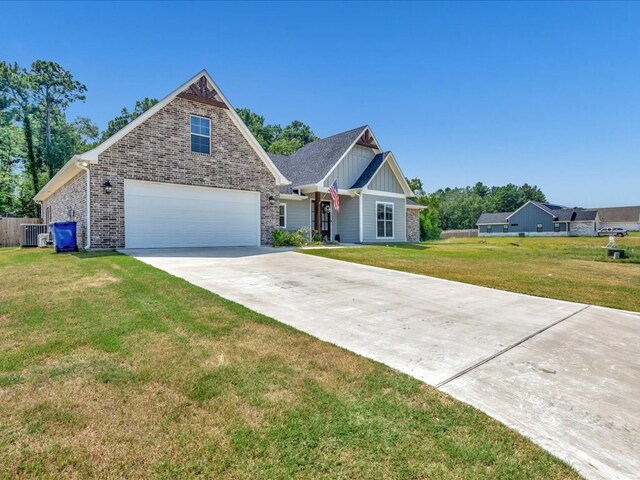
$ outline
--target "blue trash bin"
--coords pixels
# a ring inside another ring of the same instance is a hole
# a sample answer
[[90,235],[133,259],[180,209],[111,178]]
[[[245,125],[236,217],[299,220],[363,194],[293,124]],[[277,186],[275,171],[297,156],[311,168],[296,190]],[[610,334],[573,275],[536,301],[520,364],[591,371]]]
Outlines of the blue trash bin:
[[55,222],[50,224],[53,234],[55,250],[57,253],[64,252],[71,252],[78,251],[76,236],[76,222],[69,221],[67,222]]

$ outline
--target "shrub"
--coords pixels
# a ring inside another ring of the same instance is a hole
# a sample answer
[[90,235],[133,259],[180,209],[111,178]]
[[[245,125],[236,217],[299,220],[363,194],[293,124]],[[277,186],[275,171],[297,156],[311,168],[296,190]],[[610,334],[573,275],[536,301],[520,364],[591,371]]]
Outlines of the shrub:
[[303,246],[309,243],[308,228],[302,228],[292,232],[280,229],[276,229],[273,233],[274,246],[279,247],[298,247]]
[[273,231],[272,238],[273,238],[274,246],[279,247],[284,246],[284,243],[287,233],[285,230],[277,229]]

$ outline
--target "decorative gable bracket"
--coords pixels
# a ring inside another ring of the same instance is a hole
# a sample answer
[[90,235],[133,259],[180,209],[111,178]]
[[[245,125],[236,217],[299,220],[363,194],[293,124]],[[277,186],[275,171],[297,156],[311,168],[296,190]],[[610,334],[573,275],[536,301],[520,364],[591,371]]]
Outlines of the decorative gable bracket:
[[369,148],[380,150],[373,136],[368,128],[367,128],[360,138],[356,143],[358,145]]
[[209,87],[208,79],[203,75],[198,81],[191,84],[187,90],[178,94],[177,97],[210,105],[226,109],[230,109],[223,101],[219,100],[219,96],[215,89]]

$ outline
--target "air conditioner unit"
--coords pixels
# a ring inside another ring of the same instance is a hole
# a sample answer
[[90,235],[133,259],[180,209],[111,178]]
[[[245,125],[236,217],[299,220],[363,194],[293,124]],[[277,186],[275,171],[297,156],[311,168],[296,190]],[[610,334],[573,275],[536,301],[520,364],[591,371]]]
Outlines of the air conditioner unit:
[[20,227],[21,234],[20,239],[20,247],[38,247],[38,235],[42,233],[48,233],[48,225],[40,224],[21,224]]
[[51,245],[51,236],[49,232],[45,233],[42,233],[38,234],[37,239],[37,246],[40,248],[45,248]]

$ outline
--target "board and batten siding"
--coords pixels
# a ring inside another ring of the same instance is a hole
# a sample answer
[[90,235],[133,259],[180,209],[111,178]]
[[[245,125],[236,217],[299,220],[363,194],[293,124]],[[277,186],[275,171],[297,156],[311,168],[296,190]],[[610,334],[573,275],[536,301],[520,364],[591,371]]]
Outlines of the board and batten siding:
[[[403,197],[390,197],[378,195],[363,194],[362,200],[363,204],[363,243],[390,242],[402,242],[406,241],[406,199]],[[377,228],[377,219],[376,202],[394,203],[393,224],[394,234],[393,238],[376,238]]]
[[333,234],[339,234],[341,243],[357,243],[360,241],[359,236],[359,198],[357,197],[340,196],[340,211],[334,217],[335,220],[339,220],[334,226]]
[[347,154],[343,159],[329,174],[324,183],[325,188],[329,186],[338,178],[338,185],[339,189],[348,189],[356,182],[375,156],[375,152],[370,148],[355,145]]
[[[503,230],[503,224],[492,224],[492,232],[487,232],[487,225],[479,225],[478,228],[480,234],[487,233],[496,234],[500,234],[504,233],[505,235],[510,234],[514,234],[514,235],[523,231],[520,227],[511,227],[509,224],[509,231],[505,233]],[[564,222],[559,222],[560,228],[560,233],[566,233],[567,229],[567,224]],[[527,233],[536,232],[536,222],[532,226],[532,230],[527,230]],[[554,232],[554,229],[552,225],[550,232]],[[543,230],[544,228],[544,222],[543,224]]]
[[373,178],[368,186],[369,189],[372,190],[396,193],[403,193],[403,190],[394,173],[388,163],[386,161]]
[[513,214],[509,220],[509,233],[530,232],[536,232],[538,222],[543,225],[542,231],[547,232],[554,232],[554,217],[540,208],[533,204],[529,204],[514,214]]
[[286,205],[286,225],[285,229],[289,231],[294,231],[304,227],[310,230],[310,199],[307,198],[302,200],[281,200],[281,204]]

